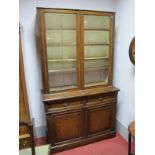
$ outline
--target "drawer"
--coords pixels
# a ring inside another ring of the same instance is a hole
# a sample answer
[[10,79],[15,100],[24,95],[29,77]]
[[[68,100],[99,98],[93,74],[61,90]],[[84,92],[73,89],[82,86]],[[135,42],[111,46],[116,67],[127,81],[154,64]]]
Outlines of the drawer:
[[115,93],[111,93],[109,94],[104,94],[89,96],[90,97],[85,97],[84,100],[86,103],[87,104],[93,103],[96,102],[111,102],[116,101]]
[[47,104],[46,105],[46,112],[55,111],[63,110],[70,109],[78,108],[82,107],[82,103],[80,99],[76,99],[78,100],[65,100],[61,101],[51,102]]

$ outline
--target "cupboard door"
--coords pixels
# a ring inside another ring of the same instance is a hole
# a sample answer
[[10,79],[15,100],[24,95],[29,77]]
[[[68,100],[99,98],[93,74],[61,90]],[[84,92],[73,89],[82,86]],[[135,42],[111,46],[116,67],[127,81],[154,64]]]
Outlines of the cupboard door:
[[105,105],[97,107],[93,106],[88,108],[88,136],[90,136],[96,134],[101,134],[108,131],[112,130],[114,123],[113,125],[114,121],[114,107],[110,104],[106,104],[108,105]]
[[68,111],[68,112],[52,114],[47,117],[48,124],[50,132],[50,138],[54,141],[53,144],[54,145],[56,145],[64,142],[65,141],[73,141],[79,139],[81,139],[82,135],[83,128],[82,115],[82,111],[80,110],[77,110],[73,111]]
[[46,45],[47,54],[48,74],[48,79],[49,87],[50,91],[54,91],[61,90],[77,88],[77,58],[77,33],[78,35],[77,28],[77,14],[69,13],[65,13],[51,12],[49,13],[45,13],[45,25]]
[[83,21],[84,29],[84,86],[86,87],[104,84],[108,84],[108,81],[109,63],[110,65],[109,60],[111,44],[111,39],[110,41],[111,35],[111,25],[110,27],[111,22],[110,17],[109,15],[85,14],[84,17]]

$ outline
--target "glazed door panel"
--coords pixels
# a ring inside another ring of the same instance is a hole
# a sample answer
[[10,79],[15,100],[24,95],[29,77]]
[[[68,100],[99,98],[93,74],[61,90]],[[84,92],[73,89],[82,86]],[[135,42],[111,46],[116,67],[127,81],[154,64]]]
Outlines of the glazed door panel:
[[50,91],[54,91],[61,90],[77,88],[78,83],[77,80],[77,21],[77,17],[76,13],[56,13],[52,12],[54,13],[45,13],[45,27],[46,45],[47,55],[48,75],[48,79],[49,87]]
[[92,15],[84,14],[83,24],[84,26],[84,87],[88,87],[91,86],[108,84],[109,78],[109,73],[108,75],[109,69],[109,60],[111,41],[111,32],[112,30],[110,25],[111,23],[111,19],[109,15],[105,15],[97,14]]

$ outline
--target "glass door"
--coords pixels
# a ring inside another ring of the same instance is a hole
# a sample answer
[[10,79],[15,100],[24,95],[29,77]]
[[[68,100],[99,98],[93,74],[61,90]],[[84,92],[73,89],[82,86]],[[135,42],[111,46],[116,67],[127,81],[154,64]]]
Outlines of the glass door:
[[45,27],[46,43],[47,53],[48,73],[49,85],[50,91],[55,91],[60,90],[77,88],[77,38],[77,22],[76,18],[77,16],[76,14],[66,13],[45,13]]
[[99,85],[108,83],[108,70],[109,60],[110,40],[110,18],[109,16],[95,15],[84,15],[84,85],[85,87]]

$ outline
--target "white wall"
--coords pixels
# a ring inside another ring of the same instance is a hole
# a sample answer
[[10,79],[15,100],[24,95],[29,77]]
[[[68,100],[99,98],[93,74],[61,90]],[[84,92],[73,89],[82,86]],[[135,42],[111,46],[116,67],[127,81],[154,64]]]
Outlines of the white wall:
[[115,43],[114,70],[114,82],[113,80],[114,85],[120,89],[120,91],[118,97],[117,119],[121,124],[127,128],[130,121],[131,122],[135,117],[135,69],[134,65],[130,62],[129,57],[128,48],[129,50],[129,45],[131,40],[135,34],[135,1],[133,0],[117,0],[116,3],[116,30],[115,39]]
[[93,10],[110,11],[114,11],[114,9],[113,0],[82,0],[48,0],[44,1],[40,0],[20,0],[19,11],[20,17],[19,15],[19,20],[24,30],[22,37],[23,45],[23,52],[26,78],[28,93],[30,108],[31,113],[31,117],[35,117],[35,123],[36,127],[46,126],[43,103],[41,101],[41,93],[42,85],[40,61],[39,57],[39,53],[37,47],[37,37],[36,37],[38,32],[37,28],[36,13],[36,7],[63,8],[84,9]]
[[20,16],[19,20],[22,25],[24,30],[23,35],[23,51],[25,68],[28,93],[30,107],[31,113],[31,117],[34,117],[36,122],[36,127],[46,126],[46,124],[43,104],[41,101],[41,92],[42,86],[41,71],[39,55],[39,51],[37,48],[37,36],[36,38],[38,32],[37,28],[36,13],[36,7],[63,8],[83,9],[103,11],[116,11],[116,37],[115,42],[116,46],[115,50],[114,67],[114,85],[121,89],[119,93],[118,100],[118,111],[117,118],[126,128],[129,121],[133,119],[134,117],[134,66],[130,63],[128,55],[128,49],[129,43],[131,39],[134,34],[134,0],[62,0],[48,0],[44,1],[40,0],[19,0],[20,4],[19,9]]

